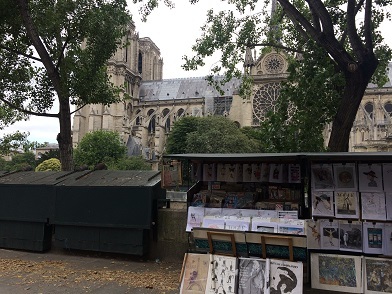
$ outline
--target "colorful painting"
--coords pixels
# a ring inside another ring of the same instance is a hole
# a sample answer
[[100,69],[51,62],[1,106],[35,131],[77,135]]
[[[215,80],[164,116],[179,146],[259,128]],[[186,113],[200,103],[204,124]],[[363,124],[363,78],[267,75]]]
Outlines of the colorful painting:
[[358,192],[353,192],[345,191],[343,192],[335,192],[335,216],[338,218],[359,218]]
[[312,189],[318,191],[327,191],[334,190],[334,181],[332,169],[332,165],[330,164],[319,164],[317,165],[312,165],[311,168],[311,174],[312,176],[311,181],[312,185]]
[[239,258],[238,263],[239,274],[238,283],[238,287],[237,294],[249,294],[253,293],[262,294],[266,294],[270,293],[269,288],[269,259],[245,258]]
[[365,293],[392,293],[392,259],[385,259],[365,257]]
[[186,253],[185,256],[183,277],[180,290],[180,294],[204,294],[206,290],[208,272],[210,257],[208,254],[202,254]]
[[347,251],[362,252],[362,242],[363,238],[362,229],[362,222],[357,221],[351,222],[353,221],[345,221],[341,220],[339,223],[339,232],[340,246],[340,250]]
[[296,294],[303,294],[303,264],[300,262],[293,262],[278,260],[270,259],[270,293],[273,294],[287,293]]
[[235,292],[236,281],[237,261],[236,257],[230,257],[218,255],[210,255],[210,263],[208,273],[207,283],[206,290],[205,294],[226,294]]
[[349,163],[345,164],[335,164],[333,165],[334,171],[335,187],[335,191],[357,191],[356,169],[356,167],[354,163]]
[[358,169],[359,191],[362,192],[382,192],[383,190],[382,164],[358,164]]
[[331,191],[312,191],[312,215],[315,216],[320,216],[333,217],[334,215],[334,207],[333,192]]
[[350,256],[331,254],[325,254],[311,253],[311,282],[312,288],[354,293],[362,293],[362,264],[360,256]]
[[386,220],[386,209],[385,194],[383,193],[361,193],[361,195],[362,219],[371,220]]

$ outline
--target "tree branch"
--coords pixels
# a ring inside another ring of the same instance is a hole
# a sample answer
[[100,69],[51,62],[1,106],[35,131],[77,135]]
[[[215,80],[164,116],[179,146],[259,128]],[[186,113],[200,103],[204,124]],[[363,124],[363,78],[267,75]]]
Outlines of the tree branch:
[[347,3],[347,30],[349,39],[355,55],[358,59],[359,63],[360,62],[362,61],[363,47],[362,43],[359,36],[358,37],[355,21],[355,11],[356,5],[355,0],[348,0]]
[[41,62],[43,61],[39,58],[35,57],[32,55],[27,54],[10,48],[2,45],[0,43],[0,49],[3,49],[9,52],[14,53],[20,55],[21,55],[30,59],[36,60],[37,61]]
[[373,48],[372,29],[372,20],[371,22],[372,14],[372,0],[366,0],[365,9],[365,17],[364,26],[365,46],[366,48],[369,52],[373,52]]
[[250,48],[253,48],[257,46],[272,47],[286,50],[287,51],[299,53],[304,53],[304,51],[296,49],[295,49],[278,44],[269,42],[264,42],[266,43],[247,44],[243,43],[238,43],[238,45],[243,46],[241,45],[246,46]]
[[20,112],[30,115],[45,117],[54,117],[58,118],[59,116],[59,114],[58,114],[40,113],[31,111],[17,106],[13,104],[7,100],[3,98],[0,95],[0,101],[1,101],[7,105],[11,108],[19,111]]
[[70,113],[71,115],[75,113],[81,109],[88,104],[86,103],[81,106],[77,108],[77,109]]
[[312,12],[316,13],[321,22],[322,26],[322,30],[326,35],[331,36],[335,36],[334,32],[333,25],[330,15],[326,9],[323,3],[319,0],[306,0]]

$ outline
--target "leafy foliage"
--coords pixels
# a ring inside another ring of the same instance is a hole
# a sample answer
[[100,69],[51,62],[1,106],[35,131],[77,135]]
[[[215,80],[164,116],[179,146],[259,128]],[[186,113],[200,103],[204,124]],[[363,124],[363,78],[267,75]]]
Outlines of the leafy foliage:
[[174,123],[173,131],[169,134],[167,148],[167,152],[172,154],[177,153],[250,153],[259,151],[259,144],[242,132],[234,122],[224,117],[216,116],[210,117],[185,117]]
[[26,153],[17,154],[13,155],[11,161],[5,163],[5,170],[8,171],[20,171],[22,170],[27,171],[34,170],[34,169],[36,165],[35,158],[35,154],[31,152],[24,152]]
[[121,142],[119,132],[100,130],[88,133],[82,138],[82,139],[77,147],[74,151],[74,159],[75,165],[87,165],[93,167],[100,163],[105,163],[105,161],[118,160],[124,158],[126,151],[126,146]]
[[145,161],[142,157],[138,156],[134,156],[130,157],[125,157],[115,160],[106,160],[105,162],[107,163],[109,171],[110,170],[150,170],[152,169],[150,164]]
[[[60,153],[58,149],[52,149],[48,151],[42,154],[41,154],[39,159],[37,159],[37,163],[38,165],[43,162],[49,159],[53,158],[60,159]],[[44,145],[43,147],[45,147]]]
[[50,158],[52,159],[48,159],[39,164],[35,169],[36,172],[49,171],[60,171],[61,169],[61,164],[59,159],[55,158]]

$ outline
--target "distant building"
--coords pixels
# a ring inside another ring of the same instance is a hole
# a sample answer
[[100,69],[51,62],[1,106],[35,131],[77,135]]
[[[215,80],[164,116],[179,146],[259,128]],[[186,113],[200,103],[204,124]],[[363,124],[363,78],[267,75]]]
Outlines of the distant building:
[[35,157],[36,159],[40,159],[42,156],[43,155],[48,152],[54,150],[59,150],[59,147],[57,143],[49,143],[45,142],[45,146],[43,147],[36,148],[35,153]]
[[[141,154],[146,158],[154,161],[159,159],[164,149],[167,137],[175,121],[185,116],[199,116],[220,115],[225,116],[236,122],[240,127],[249,126],[258,126],[266,117],[267,111],[274,110],[282,82],[287,78],[287,55],[273,51],[257,57],[255,51],[247,50],[244,66],[255,81],[252,96],[245,100],[237,94],[241,80],[233,79],[222,87],[223,95],[212,87],[202,77],[181,79],[162,79],[163,63],[159,49],[150,38],[140,38],[132,24],[128,28],[128,33],[124,40],[128,45],[119,49],[115,55],[108,62],[108,70],[111,75],[111,81],[117,86],[124,86],[124,90],[131,98],[122,103],[113,104],[109,106],[97,105],[87,105],[75,113],[73,124],[73,143],[75,148],[87,132],[98,130],[114,130],[119,132],[128,149],[129,155]],[[352,130],[349,151],[379,151],[392,150],[392,88],[390,82],[381,89],[369,84]],[[327,127],[325,135],[327,141],[330,132]]]

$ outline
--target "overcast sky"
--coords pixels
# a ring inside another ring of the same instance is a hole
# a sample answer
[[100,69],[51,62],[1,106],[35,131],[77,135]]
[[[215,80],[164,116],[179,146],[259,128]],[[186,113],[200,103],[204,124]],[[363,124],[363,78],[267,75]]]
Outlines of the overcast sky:
[[[186,0],[178,0],[174,9],[169,9],[162,4],[148,17],[147,22],[141,22],[137,7],[130,3],[129,9],[131,13],[140,37],[149,37],[160,49],[164,64],[163,67],[163,78],[167,79],[206,76],[209,72],[210,68],[219,60],[218,57],[213,57],[206,60],[206,66],[200,70],[188,72],[180,68],[183,63],[182,57],[185,55],[192,56],[191,46],[195,44],[195,40],[202,34],[200,28],[205,22],[207,10],[213,7],[216,11],[224,9],[226,4],[220,0],[200,0],[200,4],[192,5]],[[5,133],[9,133],[18,130],[24,132],[30,132],[29,140],[32,141],[56,143],[56,137],[59,130],[59,123],[57,118],[51,118],[31,117],[29,121],[25,122],[20,122],[0,132],[0,136]],[[384,35],[387,39],[387,43],[392,48],[392,22],[384,24],[383,28]]]

